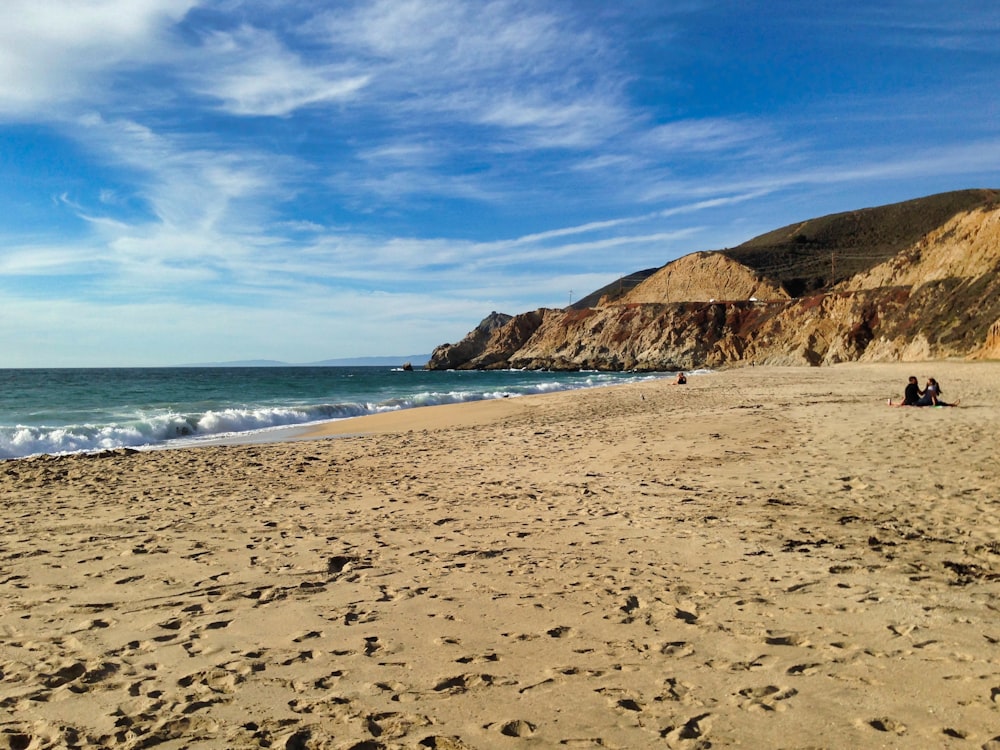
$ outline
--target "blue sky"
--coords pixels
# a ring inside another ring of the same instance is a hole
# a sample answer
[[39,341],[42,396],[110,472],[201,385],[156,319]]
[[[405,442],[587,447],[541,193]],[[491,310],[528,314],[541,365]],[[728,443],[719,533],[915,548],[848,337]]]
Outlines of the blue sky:
[[692,251],[724,248],[799,219],[969,187],[1000,187],[1000,3],[977,0],[840,0],[639,0],[617,3],[588,0],[344,0],[5,0],[0,6],[0,366],[118,366],[270,358],[297,363],[351,356],[426,353],[439,343],[457,341],[492,310],[514,313],[566,304],[629,272],[660,265]]

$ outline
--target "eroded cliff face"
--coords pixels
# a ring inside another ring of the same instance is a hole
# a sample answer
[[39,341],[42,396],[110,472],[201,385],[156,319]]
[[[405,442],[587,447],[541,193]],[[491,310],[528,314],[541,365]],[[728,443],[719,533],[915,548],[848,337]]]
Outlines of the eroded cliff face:
[[621,304],[727,300],[748,300],[752,298],[760,300],[789,299],[789,295],[778,286],[761,277],[752,270],[720,253],[700,252],[691,254],[665,266],[638,285],[620,300]]
[[1000,359],[1000,318],[989,329],[986,341],[984,345],[981,349],[974,353],[973,358],[980,359]]
[[995,270],[1000,262],[1000,210],[967,212],[960,214],[889,260],[842,283],[838,288],[847,291],[902,286],[916,288],[951,279],[974,279]]
[[[428,369],[452,369],[467,368],[467,363],[471,360],[478,358],[486,348],[494,348],[493,338],[497,331],[502,328],[512,320],[512,316],[494,311],[488,316],[460,342],[456,344],[446,344],[436,348],[428,365]],[[432,368],[429,363],[435,363]]]
[[516,316],[475,342],[458,344],[471,356],[455,357],[454,348],[440,347],[427,367],[564,369],[633,370],[659,371],[742,364],[823,365],[846,361],[912,361],[959,357],[1000,358],[1000,209],[965,211],[885,262],[847,280],[827,292],[789,300],[780,287],[716,253],[697,253],[669,264],[617,302],[583,310],[542,309]]

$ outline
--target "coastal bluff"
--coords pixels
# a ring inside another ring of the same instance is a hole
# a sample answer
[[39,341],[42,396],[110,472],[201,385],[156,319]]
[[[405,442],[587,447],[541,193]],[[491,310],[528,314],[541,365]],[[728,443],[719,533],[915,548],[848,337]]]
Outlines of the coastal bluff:
[[460,342],[436,347],[426,369],[673,370],[753,364],[820,366],[846,362],[918,361],[949,358],[991,359],[1000,357],[1000,190],[977,189],[944,193],[900,203],[830,215],[798,223],[761,235],[733,249],[694,252],[656,269],[636,272],[566,308],[544,308],[515,315],[493,313]]

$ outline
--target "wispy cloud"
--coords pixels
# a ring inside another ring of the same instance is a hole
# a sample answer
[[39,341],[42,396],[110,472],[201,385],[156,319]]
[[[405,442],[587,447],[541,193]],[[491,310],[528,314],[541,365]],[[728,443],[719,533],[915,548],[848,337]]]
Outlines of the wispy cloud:
[[925,178],[929,175],[942,176],[980,176],[1000,169],[1000,139],[984,139],[975,142],[945,146],[935,149],[914,153],[911,149],[886,147],[851,151],[833,151],[824,158],[815,158],[804,164],[790,165],[754,175],[723,175],[703,180],[692,179],[664,181],[645,197],[652,202],[677,194],[696,195],[717,195],[727,190],[744,191],[756,196],[780,193],[793,189],[808,189],[820,186],[856,184]]
[[216,336],[232,348],[224,358],[267,356],[300,361],[347,353],[397,350],[389,330],[408,348],[416,335],[429,346],[465,332],[490,308],[511,312],[566,302],[570,288],[582,295],[620,275],[697,250],[737,243],[783,222],[853,207],[862,194],[898,196],[992,182],[1000,169],[996,76],[1000,9],[966,0],[953,9],[927,0],[817,7],[805,16],[792,0],[777,0],[752,18],[760,34],[745,34],[748,10],[710,0],[678,3],[508,0],[347,0],[335,4],[280,0],[8,0],[0,5],[0,129],[8,136],[0,213],[17,218],[26,206],[36,223],[0,222],[0,301],[55,330],[54,309],[78,335],[84,318],[120,326],[123,351],[141,351],[143,330],[175,347]]
[[660,154],[688,154],[693,151],[702,153],[721,152],[737,149],[757,149],[762,142],[778,143],[773,128],[760,121],[754,121],[748,118],[710,118],[678,120],[649,127],[639,134],[639,145],[648,151],[653,150]]
[[[597,38],[587,38],[586,31],[567,17],[539,9],[538,5],[499,0],[458,4],[441,0],[377,0],[367,3],[356,3],[350,12],[331,12],[326,17],[326,26],[333,42],[355,53],[363,54],[404,78],[422,81],[424,90],[442,87],[457,81],[481,81],[484,76],[497,80],[504,69],[515,79],[560,69],[559,55],[571,53],[574,60],[587,53],[583,50],[573,53],[567,40],[572,39],[594,50]],[[575,26],[578,33],[568,33]]]
[[298,168],[294,159],[262,152],[224,148],[222,144],[204,147],[186,137],[160,134],[145,126],[130,120],[107,120],[95,113],[78,119],[73,135],[113,163],[133,171],[135,189],[149,205],[152,212],[164,225],[218,231],[224,229],[250,231],[258,229],[267,205],[289,195],[288,180],[293,179]]
[[192,87],[196,92],[217,100],[225,111],[238,116],[286,116],[303,107],[347,101],[357,97],[370,81],[371,75],[360,72],[348,63],[330,64],[308,64],[298,55],[291,52],[273,33],[246,26],[232,32],[215,31],[207,35],[197,53],[203,64],[188,71]]
[[877,31],[880,43],[900,47],[976,52],[997,55],[1000,48],[1000,9],[993,3],[984,3],[977,0],[957,0],[946,5],[930,0],[911,0],[905,3],[889,3],[867,5],[859,9],[851,21],[860,28],[868,28]]
[[[470,124],[523,132],[532,147],[577,146],[594,143],[602,132],[620,127],[626,109],[620,95],[621,82],[604,40],[569,17],[528,4],[500,0],[462,4],[431,0],[382,0],[357,6],[353,13],[328,16],[329,43],[349,57],[364,60],[374,78],[370,97],[384,97],[401,118],[421,117],[429,121],[454,117]],[[504,146],[516,143],[516,133],[511,133]]]
[[199,0],[94,0],[84,3],[67,0],[6,0],[0,6],[0,116],[19,118],[42,114],[42,108],[54,106],[59,109],[85,101],[91,104],[115,96],[106,86],[121,65],[149,65],[170,56],[171,41],[167,38],[170,27],[184,17]]

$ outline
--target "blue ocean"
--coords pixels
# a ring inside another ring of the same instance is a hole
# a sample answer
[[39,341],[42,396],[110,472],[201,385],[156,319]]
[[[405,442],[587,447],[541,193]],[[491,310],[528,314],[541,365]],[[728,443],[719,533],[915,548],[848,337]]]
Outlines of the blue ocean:
[[387,367],[323,367],[238,367],[66,369],[0,369],[0,459],[96,451],[125,447],[148,448],[194,444],[211,440],[252,436],[266,438],[269,431],[402,409],[604,386],[631,380],[650,379],[657,375],[628,373],[505,371],[429,371]]

